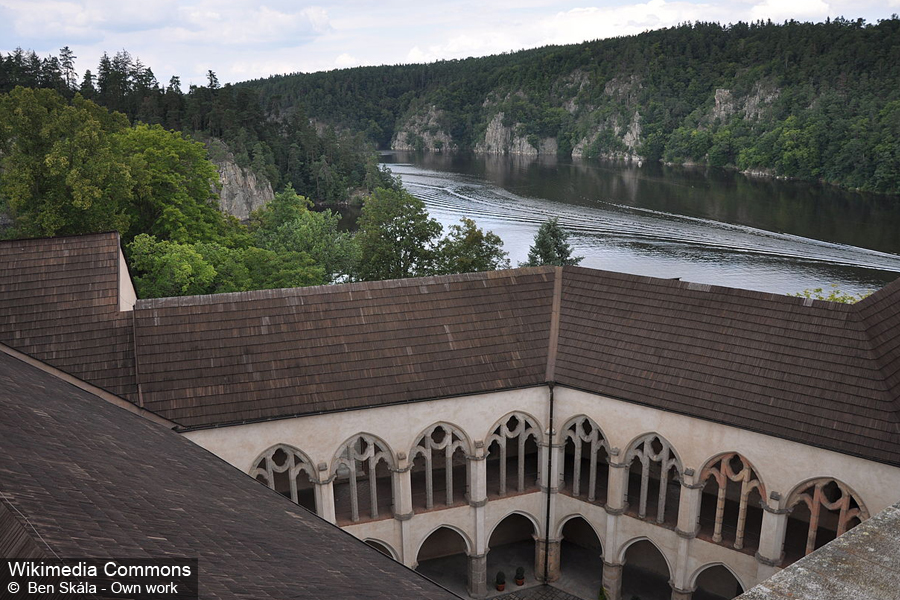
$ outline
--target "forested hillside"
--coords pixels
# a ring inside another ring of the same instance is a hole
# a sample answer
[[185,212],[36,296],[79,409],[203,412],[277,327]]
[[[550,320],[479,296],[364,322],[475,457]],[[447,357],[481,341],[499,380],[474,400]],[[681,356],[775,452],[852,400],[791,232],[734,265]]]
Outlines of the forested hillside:
[[189,134],[195,139],[207,142],[211,153],[231,151],[238,165],[251,169],[278,190],[289,184],[299,193],[325,206],[347,201],[354,192],[392,185],[390,176],[380,171],[371,144],[362,136],[340,135],[330,126],[317,127],[297,109],[281,120],[268,117],[255,90],[246,87],[220,86],[215,73],[209,72],[206,86],[192,86],[184,93],[179,77],[172,77],[167,84],[161,86],[150,68],[124,50],[111,57],[103,55],[95,71],[88,70],[80,77],[74,70],[74,56],[66,46],[58,55],[40,59],[34,52],[20,49],[0,58],[0,94],[10,92],[16,87],[51,89],[70,100],[76,93],[110,110],[124,114],[129,120]]
[[[140,298],[229,292],[503,268],[508,266],[500,239],[466,219],[442,237],[442,225],[427,216],[423,203],[402,190],[389,172],[379,170],[373,148],[359,136],[339,135],[330,127],[317,127],[296,110],[283,120],[265,116],[252,90],[218,86],[211,71],[208,85],[182,93],[176,79],[163,90],[150,70],[121,51],[111,62],[104,56],[96,81],[88,71],[79,85],[71,69],[70,52],[64,48],[61,56],[42,59],[21,50],[0,59],[3,91],[0,101],[0,238],[37,237],[119,231]],[[208,154],[221,148],[222,139],[244,156],[244,160],[283,190],[242,223],[220,211],[215,197],[219,176]],[[343,200],[360,191],[362,206],[359,230],[355,235],[338,229],[339,215],[329,210],[315,211],[311,199],[327,204]],[[197,138],[210,142],[206,148]]]
[[382,147],[436,150],[455,149],[497,153],[552,154],[589,158],[604,156],[683,163],[699,163],[811,180],[818,179],[850,188],[900,194],[900,19],[895,17],[875,24],[839,19],[822,23],[691,24],[632,36],[474,59],[419,65],[372,67],[272,77],[238,85],[259,91],[263,108],[278,120],[300,112],[322,122],[363,134]]

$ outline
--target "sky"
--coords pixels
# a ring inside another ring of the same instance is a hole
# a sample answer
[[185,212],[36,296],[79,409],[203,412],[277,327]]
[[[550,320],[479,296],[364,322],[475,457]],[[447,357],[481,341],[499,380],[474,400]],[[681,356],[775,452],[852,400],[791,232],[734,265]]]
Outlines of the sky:
[[309,2],[286,0],[5,0],[0,0],[0,50],[4,55],[19,46],[45,57],[68,45],[75,53],[77,73],[95,69],[104,50],[111,56],[124,48],[150,68],[163,85],[175,74],[184,84],[205,84],[207,70],[213,70],[222,84],[286,73],[322,71],[355,66],[427,62],[509,52],[551,44],[566,44],[630,34],[697,21],[733,22],[763,20],[821,21],[828,17],[863,18],[872,23],[900,12],[900,0],[722,0],[700,1],[672,0],[581,2],[536,0],[417,0],[358,0]]

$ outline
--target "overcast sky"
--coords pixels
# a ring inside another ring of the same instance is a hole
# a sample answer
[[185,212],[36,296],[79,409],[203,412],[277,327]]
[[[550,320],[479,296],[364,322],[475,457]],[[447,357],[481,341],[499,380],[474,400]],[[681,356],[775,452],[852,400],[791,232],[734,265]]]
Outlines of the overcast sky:
[[300,71],[307,72],[364,65],[411,63],[485,55],[551,44],[565,44],[634,33],[700,20],[726,23],[761,19],[822,21],[827,17],[864,18],[871,23],[900,12],[900,0],[713,0],[706,2],[653,0],[643,3],[621,1],[583,2],[532,0],[432,0],[324,1],[319,3],[285,0],[0,0],[0,50],[5,54],[19,46],[46,56],[68,45],[78,57],[76,66],[80,75],[88,68],[94,71],[102,51],[112,54],[124,48],[152,69],[162,84],[179,74],[186,89],[188,83],[204,84],[207,69],[215,71],[222,83]]

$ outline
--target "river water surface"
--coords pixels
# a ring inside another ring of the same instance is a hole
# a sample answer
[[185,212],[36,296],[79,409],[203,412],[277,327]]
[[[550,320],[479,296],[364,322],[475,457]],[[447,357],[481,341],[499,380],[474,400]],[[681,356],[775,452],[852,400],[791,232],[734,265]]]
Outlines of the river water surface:
[[514,266],[525,260],[539,225],[551,217],[558,217],[561,225],[571,233],[570,242],[578,256],[583,256],[582,266],[659,277],[779,293],[791,293],[810,288],[836,286],[843,291],[857,293],[874,290],[900,276],[900,199],[838,190],[830,186],[754,178],[719,170],[558,160],[551,158],[394,153],[385,153],[381,159],[402,179],[405,189],[425,202],[428,212],[446,228],[466,216],[500,236]]

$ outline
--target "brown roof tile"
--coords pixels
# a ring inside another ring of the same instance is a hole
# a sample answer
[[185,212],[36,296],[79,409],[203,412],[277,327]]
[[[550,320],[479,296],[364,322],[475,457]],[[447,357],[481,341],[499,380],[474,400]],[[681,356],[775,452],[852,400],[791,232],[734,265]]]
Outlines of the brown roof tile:
[[[117,312],[118,238],[109,235],[0,243],[0,279],[0,340],[133,399],[137,378],[145,406],[189,428],[540,385],[550,373],[555,383],[900,465],[900,281],[855,306],[573,267],[518,269],[508,271],[294,289],[138,301],[134,314]],[[561,286],[554,318],[554,284],[561,275]],[[137,377],[131,364],[137,349]]]
[[0,557],[148,558],[174,556],[199,559],[200,598],[302,598],[447,599],[457,597],[281,496],[174,432],[113,405],[46,372],[10,356],[0,346],[0,492]]

